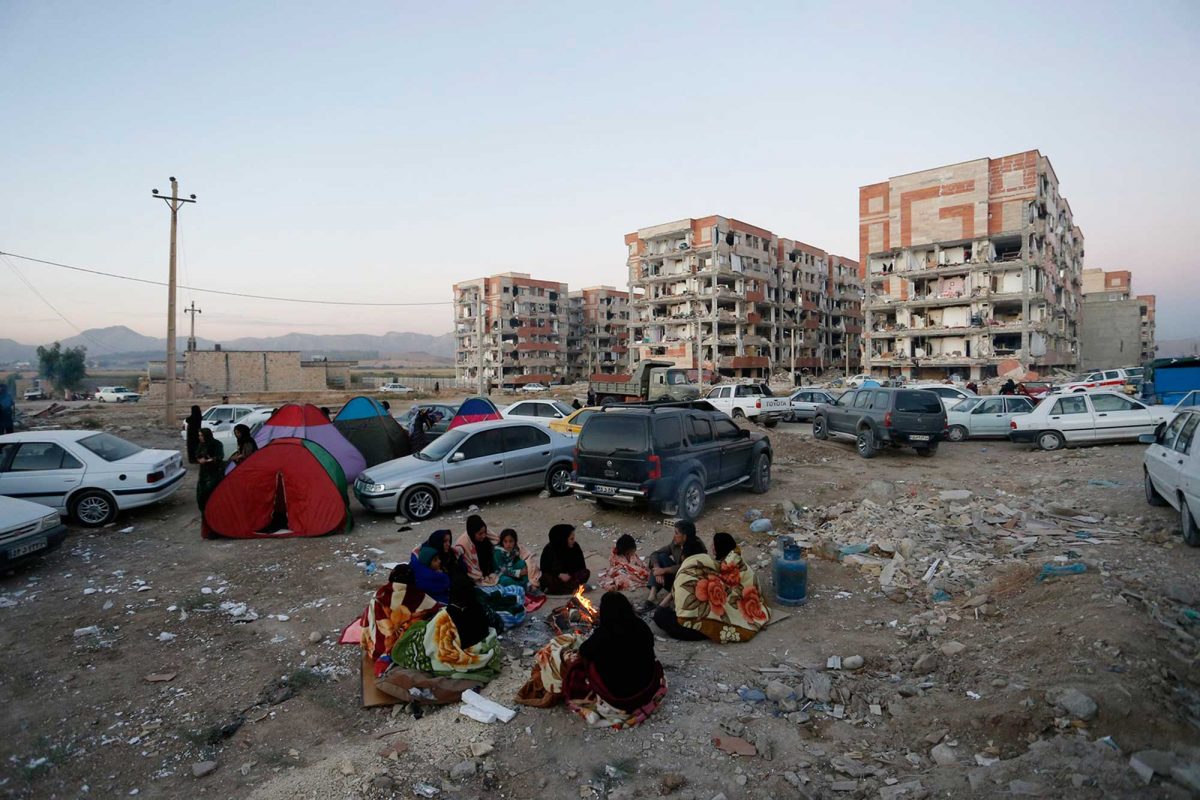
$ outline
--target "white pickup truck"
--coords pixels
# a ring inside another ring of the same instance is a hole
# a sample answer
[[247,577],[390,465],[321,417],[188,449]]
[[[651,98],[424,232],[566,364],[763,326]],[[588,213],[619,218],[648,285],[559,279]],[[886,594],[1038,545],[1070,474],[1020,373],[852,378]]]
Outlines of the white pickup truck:
[[785,397],[774,397],[767,386],[763,384],[738,384],[713,387],[704,399],[715,408],[734,418],[746,418],[751,419],[767,427],[774,427],[790,410],[790,400]]

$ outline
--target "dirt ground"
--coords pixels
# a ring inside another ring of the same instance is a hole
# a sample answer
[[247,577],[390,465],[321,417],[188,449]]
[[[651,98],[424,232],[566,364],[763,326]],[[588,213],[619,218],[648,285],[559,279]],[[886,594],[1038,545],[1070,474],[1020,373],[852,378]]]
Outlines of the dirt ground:
[[[899,450],[861,461],[849,443],[813,441],[808,424],[781,425],[770,432],[776,455],[773,486],[766,496],[737,491],[713,496],[699,527],[704,538],[721,529],[734,533],[771,597],[771,534],[750,533],[746,512],[753,508],[807,538],[860,533],[863,540],[910,537],[917,542],[912,581],[901,591],[884,591],[875,566],[826,546],[810,555],[809,599],[746,644],[657,642],[670,688],[663,706],[643,726],[620,732],[591,729],[565,709],[522,709],[510,724],[483,725],[461,716],[453,706],[427,710],[419,719],[403,707],[363,710],[359,703],[359,651],[335,642],[387,575],[383,563],[401,560],[437,526],[462,531],[467,508],[451,507],[430,523],[408,526],[354,508],[354,532],[316,539],[207,541],[200,539],[193,468],[180,491],[161,505],[121,514],[116,523],[97,532],[74,528],[61,550],[0,578],[0,796],[19,798],[119,797],[384,798],[390,797],[711,798],[849,797],[1188,797],[1200,754],[1200,681],[1195,634],[1200,604],[1200,551],[1181,545],[1175,513],[1143,500],[1140,446],[1110,446],[1047,454],[1005,442],[946,443],[932,460]],[[621,532],[635,535],[643,555],[669,538],[671,521],[655,514],[600,509],[585,501],[528,494],[479,504],[491,528],[516,527],[525,543],[540,543],[553,522],[573,522],[595,574]],[[100,426],[146,446],[179,448],[178,431],[156,424],[153,407],[91,406],[60,416],[59,424]],[[553,602],[504,638],[505,670],[483,693],[507,706],[529,673],[533,651],[551,635],[542,617]],[[755,745],[755,757],[733,756],[714,748],[713,737],[732,734]],[[924,583],[921,573],[936,552],[953,564],[948,581]],[[1041,581],[1034,577],[1045,563],[1083,563],[1087,571]],[[1008,509],[1028,538],[1015,548],[1003,523]],[[1131,755],[1162,750],[1134,760],[1159,767],[1147,783],[1130,765]],[[1039,534],[1035,523],[1080,516],[1063,531]],[[829,669],[831,656],[863,658],[859,669]]]

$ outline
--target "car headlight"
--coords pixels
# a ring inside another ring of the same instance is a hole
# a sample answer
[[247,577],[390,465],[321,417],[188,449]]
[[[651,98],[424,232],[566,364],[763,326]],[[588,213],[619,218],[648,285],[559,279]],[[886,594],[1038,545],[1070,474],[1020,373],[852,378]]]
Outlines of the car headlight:
[[364,483],[360,485],[360,490],[365,494],[376,494],[384,492],[387,488],[385,484],[371,483]]
[[43,517],[40,523],[40,530],[45,531],[49,530],[57,526],[60,522],[60,516],[56,511]]

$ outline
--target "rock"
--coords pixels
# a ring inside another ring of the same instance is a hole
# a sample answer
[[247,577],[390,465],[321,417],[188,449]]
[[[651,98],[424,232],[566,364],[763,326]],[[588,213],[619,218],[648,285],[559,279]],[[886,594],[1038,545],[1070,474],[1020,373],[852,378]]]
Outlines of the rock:
[[309,643],[313,644],[317,644],[321,642],[324,638],[324,634],[318,631],[314,631],[309,634],[308,639]]
[[763,517],[763,514],[761,510],[756,508],[748,509],[744,514],[744,520],[747,522],[753,522]]
[[1175,767],[1179,765],[1179,760],[1173,753],[1157,750],[1143,750],[1133,754],[1130,759],[1130,765],[1143,781],[1149,784],[1155,774],[1165,777],[1169,777]]
[[949,733],[949,729],[945,728],[941,728],[931,732],[924,737],[924,741],[932,745],[935,745],[941,742]]
[[1194,763],[1185,766],[1179,765],[1172,768],[1171,772],[1171,776],[1174,780],[1194,793],[1200,795],[1200,764]]
[[921,782],[914,780],[890,786],[884,786],[879,789],[880,800],[906,800],[909,798],[914,798],[925,795]]
[[913,671],[919,675],[926,675],[936,671],[939,665],[940,658],[938,652],[931,652],[923,655],[916,661],[913,667]]
[[304,666],[311,669],[319,665],[321,660],[319,655],[313,654],[308,657],[304,662]]
[[494,744],[490,741],[484,741],[482,742],[472,742],[470,746],[470,750],[473,756],[477,758],[480,758],[490,753],[494,750]]
[[948,657],[952,657],[960,654],[966,650],[967,646],[957,641],[949,641],[942,645],[939,649],[942,654]]
[[1098,707],[1094,700],[1082,692],[1074,688],[1066,688],[1048,693],[1047,700],[1070,715],[1074,718],[1086,721],[1096,717]]
[[1200,603],[1200,590],[1188,584],[1181,582],[1168,583],[1165,589],[1166,596],[1171,599],[1186,606],[1194,607]]
[[478,769],[478,763],[473,760],[465,760],[456,764],[450,769],[449,774],[450,779],[457,782],[465,781],[475,776]]
[[1009,793],[1014,796],[1039,796],[1046,793],[1045,787],[1038,783],[1026,780],[1013,780],[1009,782]]
[[204,777],[214,772],[218,767],[218,763],[214,761],[195,762],[192,766],[192,773],[195,778],[199,778]]
[[829,787],[832,791],[839,792],[853,792],[858,790],[858,781],[852,780],[833,781]]
[[538,499],[548,499],[552,496],[548,490],[543,489],[538,495]]
[[793,697],[795,693],[793,689],[780,681],[774,680],[766,686],[766,694],[767,698],[775,702],[780,702],[789,698]]
[[371,782],[372,787],[383,792],[391,792],[395,786],[395,781],[390,775],[382,774],[374,777]]
[[896,488],[894,484],[888,481],[875,479],[868,482],[864,488],[864,493],[866,497],[884,506],[896,496]]
[[773,525],[770,519],[764,517],[754,520],[750,525],[750,531],[757,533],[768,533],[774,530]]
[[974,495],[971,491],[963,489],[955,490],[944,490],[939,493],[939,499],[943,501],[965,501],[970,499]]
[[986,604],[991,600],[988,594],[980,594],[971,597],[963,603],[963,607],[968,608],[975,608],[980,607]]
[[842,663],[842,668],[845,670],[856,670],[862,668],[864,665],[865,661],[863,657],[859,655],[854,655],[843,658]]
[[677,773],[666,773],[661,777],[659,790],[661,795],[669,795],[679,790],[688,782],[684,775]]
[[940,744],[933,747],[930,752],[931,759],[939,766],[949,766],[956,765],[958,761],[953,749],[948,745],[944,744]]
[[819,702],[829,702],[832,697],[832,681],[829,675],[809,669],[805,674],[803,684],[804,694],[807,699]]
[[344,759],[339,764],[339,770],[342,775],[346,776],[350,776],[354,775],[356,771],[353,762],[348,759]]

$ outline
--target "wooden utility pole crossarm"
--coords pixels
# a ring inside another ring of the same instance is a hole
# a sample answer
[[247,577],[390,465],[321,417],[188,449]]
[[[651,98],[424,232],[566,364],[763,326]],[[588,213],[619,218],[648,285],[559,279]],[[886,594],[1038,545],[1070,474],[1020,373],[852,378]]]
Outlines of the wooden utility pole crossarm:
[[189,198],[181,198],[178,194],[178,183],[175,177],[170,177],[171,194],[169,198],[160,195],[157,189],[152,190],[153,196],[166,202],[171,212],[169,264],[167,353],[166,358],[166,396],[165,421],[169,427],[177,424],[176,411],[176,294],[177,273],[176,262],[177,214],[184,203],[196,203],[196,197],[193,193]]

